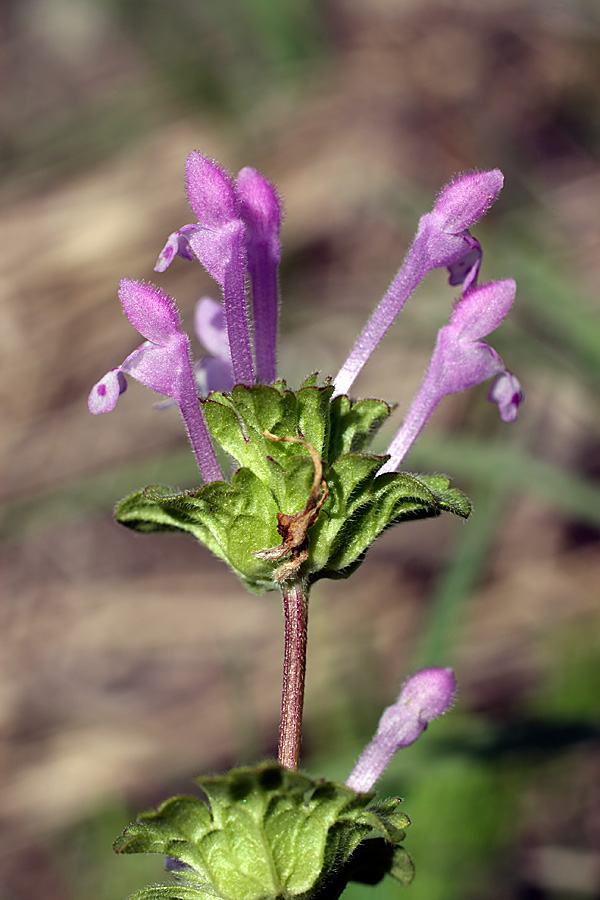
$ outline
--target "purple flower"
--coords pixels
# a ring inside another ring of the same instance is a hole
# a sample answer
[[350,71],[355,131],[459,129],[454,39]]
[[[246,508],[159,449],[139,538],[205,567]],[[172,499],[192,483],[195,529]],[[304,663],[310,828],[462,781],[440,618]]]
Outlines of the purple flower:
[[189,260],[193,260],[194,256],[190,246],[189,239],[190,233],[198,230],[199,226],[195,225],[183,226],[179,231],[171,233],[168,238],[154,266],[154,270],[161,273],[165,271],[177,255]]
[[180,860],[170,856],[165,857],[165,869],[170,872],[174,872],[174,873],[194,871],[194,869],[188,864]]
[[518,379],[506,370],[500,356],[482,338],[498,327],[508,312],[514,299],[516,288],[515,281],[505,280],[476,287],[463,294],[455,306],[447,325],[440,330],[430,364],[421,386],[402,425],[388,448],[389,459],[381,468],[380,473],[397,469],[437,405],[444,396],[466,390],[492,377],[497,376],[488,396],[499,405],[501,417],[509,423],[515,420],[518,406],[523,398]]
[[270,383],[275,380],[278,303],[277,270],[280,255],[279,232],[281,217],[280,201],[272,184],[253,169],[245,168],[239,174],[237,184],[227,172],[213,160],[193,151],[186,160],[186,181],[189,202],[198,220],[197,224],[187,225],[170,236],[156,263],[155,271],[163,272],[178,254],[190,260],[194,255],[223,289],[225,319],[235,383],[254,384],[255,376],[245,291],[245,280],[248,273],[252,285],[256,366],[256,379]]
[[202,474],[206,482],[223,479],[196,395],[196,388],[190,357],[188,337],[182,331],[178,312],[173,299],[154,285],[123,279],[120,284],[119,295],[123,309],[130,322],[146,340],[124,360],[121,366],[108,372],[91,390],[88,401],[90,412],[98,414],[112,410],[126,387],[125,373],[151,389],[174,399],[179,406]]
[[488,393],[488,399],[498,405],[501,417],[506,422],[511,423],[516,420],[518,408],[524,397],[519,381],[511,372],[506,370],[499,374],[492,384]]
[[195,331],[198,338],[208,352],[193,365],[198,397],[205,397],[213,391],[229,392],[234,386],[233,370],[224,314],[222,305],[209,297],[203,297],[196,304],[194,316]]
[[363,752],[345,784],[357,793],[368,793],[379,779],[397,751],[415,742],[427,728],[429,722],[446,712],[455,700],[456,684],[452,670],[445,668],[430,668],[418,672],[405,683],[395,703],[384,711],[374,738]]
[[466,290],[475,284],[481,260],[480,244],[468,233],[468,228],[475,224],[494,202],[503,184],[503,175],[498,169],[487,172],[475,172],[460,176],[444,188],[439,195],[432,211],[421,218],[417,234],[405,260],[385,296],[373,314],[334,381],[337,394],[347,393],[363,366],[394,320],[410,295],[429,271],[439,267],[449,267],[451,285],[464,284]]

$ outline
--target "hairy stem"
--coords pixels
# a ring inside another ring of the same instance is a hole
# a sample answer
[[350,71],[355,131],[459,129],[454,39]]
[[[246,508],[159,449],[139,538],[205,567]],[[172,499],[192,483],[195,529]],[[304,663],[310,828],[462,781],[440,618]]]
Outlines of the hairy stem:
[[308,606],[308,594],[300,579],[283,583],[281,587],[283,600],[285,627],[282,697],[278,760],[282,767],[295,771],[298,767],[305,682]]

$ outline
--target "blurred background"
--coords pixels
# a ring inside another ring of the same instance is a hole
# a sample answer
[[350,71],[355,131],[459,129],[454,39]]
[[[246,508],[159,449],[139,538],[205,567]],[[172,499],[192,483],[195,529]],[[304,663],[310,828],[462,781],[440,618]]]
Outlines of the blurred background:
[[[405,677],[422,663],[454,666],[461,688],[456,708],[394,762],[381,790],[402,796],[413,824],[406,842],[418,868],[411,899],[600,898],[600,428],[600,8],[595,0],[165,0],[4,0],[1,7],[0,292],[2,511],[0,641],[1,900],[123,900],[130,891],[163,878],[161,859],[112,856],[111,841],[137,813],[174,792],[193,792],[192,776],[276,755],[282,627],[278,596],[250,597],[208,552],[183,536],[136,536],[112,522],[112,506],[126,493],[154,481],[191,488],[198,480],[177,413],[152,410],[153,395],[134,382],[111,416],[90,417],[85,404],[90,386],[140,341],[121,313],[116,293],[120,277],[155,279],[177,299],[189,324],[195,299],[215,289],[198,265],[179,260],[161,277],[151,270],[166,235],[191,219],[183,189],[183,161],[192,148],[214,157],[232,171],[251,164],[277,182],[284,199],[280,369],[293,386],[312,370],[334,375],[406,253],[418,220],[442,185],[460,169],[501,167],[507,184],[493,210],[474,231],[484,246],[483,279],[515,277],[519,287],[515,308],[492,342],[523,383],[527,400],[514,427],[502,424],[483,387],[445,401],[407,462],[415,471],[446,472],[476,503],[469,523],[442,519],[404,525],[379,539],[360,571],[349,582],[319,583],[312,596],[304,757],[305,768],[342,781]],[[357,394],[395,400],[399,408],[379,450],[408,407],[454,296],[440,271],[422,285],[356,383]],[[348,897],[393,900],[403,889],[391,882],[349,890]]]

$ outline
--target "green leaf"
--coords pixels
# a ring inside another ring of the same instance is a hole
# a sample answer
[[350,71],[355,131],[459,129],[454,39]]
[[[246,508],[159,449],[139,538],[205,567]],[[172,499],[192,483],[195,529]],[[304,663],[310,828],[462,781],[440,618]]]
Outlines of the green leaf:
[[285,388],[283,381],[276,387],[260,385],[249,386],[237,385],[230,395],[214,393],[203,405],[208,426],[215,440],[242,466],[250,468],[260,478],[269,482],[271,477],[268,458],[273,459],[284,468],[289,458],[299,452],[298,445],[282,442],[273,442],[263,435],[265,431],[279,437],[303,438],[323,456],[329,428],[329,407],[333,386],[319,387],[307,385],[295,394]]
[[298,431],[304,438],[317,452],[319,456],[323,459],[327,456],[330,437],[330,416],[331,398],[334,388],[330,385],[321,388],[308,385],[303,387],[297,392],[298,408]]
[[336,540],[351,518],[362,505],[370,501],[373,480],[384,459],[380,457],[352,454],[347,454],[339,459],[326,473],[326,480],[329,490],[329,496],[317,522],[310,531],[311,556],[307,567],[315,573],[327,567],[333,552]]
[[407,886],[411,884],[415,875],[415,869],[414,864],[410,856],[403,847],[395,847],[393,853],[393,859],[391,868],[389,869],[389,873],[396,881],[400,882],[403,886]]
[[368,448],[373,437],[379,428],[392,412],[392,407],[383,401],[372,399],[361,400],[353,403],[346,395],[338,395],[331,403],[331,431],[327,461],[330,466],[342,455],[352,452],[361,452]]
[[[385,528],[402,521],[438,515],[444,510],[466,518],[470,511],[470,502],[441,475],[419,477],[403,473],[376,474],[387,457],[365,454],[373,434],[391,412],[389,405],[374,399],[353,402],[346,396],[332,397],[334,387],[328,382],[320,387],[314,375],[294,394],[283,381],[272,385],[235,386],[231,394],[214,393],[203,404],[207,424],[216,442],[241,465],[230,484],[217,481],[189,494],[154,486],[125,499],[117,508],[117,521],[140,532],[177,531],[190,533],[230,566],[251,591],[264,592],[278,587],[278,580],[296,573],[311,582],[323,577],[347,577],[361,562],[371,544]],[[315,453],[323,466],[320,497],[314,495]],[[265,560],[259,554],[282,546],[290,548]],[[286,544],[287,534],[294,534],[297,543]]]
[[310,457],[303,455],[298,455],[290,458],[282,472],[282,482],[279,492],[280,507],[288,513],[296,513],[304,508],[312,486],[314,475],[314,464]]
[[468,498],[460,491],[456,489],[450,488],[450,483],[448,477],[441,475],[419,475],[413,476],[428,487],[436,500],[437,505],[440,510],[450,512],[463,518],[468,518],[472,510],[471,504]]
[[129,900],[215,900],[215,894],[211,889],[203,890],[199,887],[185,884],[171,886],[161,885],[156,885],[145,888],[130,895]]
[[[319,373],[315,372],[305,378],[301,385],[300,389],[307,387],[318,387]],[[331,382],[331,378],[325,378],[325,386],[328,386]]]
[[159,486],[154,486],[124,499],[118,506],[116,512],[117,521],[137,531],[178,531],[190,533],[220,558],[229,564],[232,569],[251,590],[260,592],[273,588],[272,573],[273,565],[257,558],[252,554],[280,543],[277,528],[277,508],[272,493],[249,469],[239,469],[230,485],[225,482],[212,482],[192,494],[177,494]]
[[328,896],[331,879],[342,885],[353,877],[355,851],[360,846],[361,867],[378,872],[380,877],[394,865],[401,872],[400,863],[390,851],[382,856],[378,843],[370,838],[374,830],[383,835],[389,847],[397,847],[404,838],[402,827],[409,824],[407,817],[397,812],[398,798],[368,805],[373,795],[358,795],[344,785],[320,780],[267,763],[254,768],[235,769],[223,776],[197,778],[207,798],[207,804],[194,797],[176,797],[166,801],[155,811],[143,814],[115,843],[115,851],[124,853],[149,852],[165,854],[186,864],[176,875],[185,883],[179,887],[152,887],[138,893],[139,900],[157,900],[161,897],[186,900],[216,895],[223,900],[268,900],[317,897],[323,888],[323,897]]
[[[265,439],[262,434],[262,429],[258,429],[255,422],[248,426],[228,396],[220,394],[213,394],[203,405],[204,412],[208,426],[217,443],[243,467],[247,467],[263,480],[269,480],[269,468]],[[276,389],[271,389],[274,399],[280,396]]]
[[449,481],[444,476],[427,476],[419,477],[405,473],[387,473],[377,477],[376,472],[383,458],[349,454],[340,458],[326,474],[330,490],[330,498],[324,506],[323,513],[311,531],[311,557],[306,565],[312,581],[324,577],[347,577],[363,559],[366,552],[379,535],[387,528],[402,521],[437,516],[444,509],[466,518],[470,513],[469,500],[457,490],[449,488]]
[[364,821],[371,824],[373,828],[380,831],[390,843],[399,843],[405,839],[405,829],[411,825],[408,816],[397,809],[400,802],[400,798],[389,798],[370,805],[364,816]]

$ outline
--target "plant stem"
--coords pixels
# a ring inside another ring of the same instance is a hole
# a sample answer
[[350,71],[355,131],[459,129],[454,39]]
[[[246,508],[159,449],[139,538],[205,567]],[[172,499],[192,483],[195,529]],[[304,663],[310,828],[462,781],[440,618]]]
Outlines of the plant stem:
[[299,578],[282,584],[282,590],[285,624],[282,697],[278,760],[281,766],[295,772],[298,767],[305,682],[308,608],[308,595],[302,582]]

